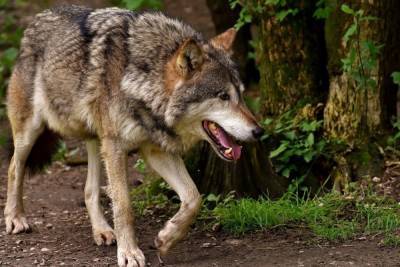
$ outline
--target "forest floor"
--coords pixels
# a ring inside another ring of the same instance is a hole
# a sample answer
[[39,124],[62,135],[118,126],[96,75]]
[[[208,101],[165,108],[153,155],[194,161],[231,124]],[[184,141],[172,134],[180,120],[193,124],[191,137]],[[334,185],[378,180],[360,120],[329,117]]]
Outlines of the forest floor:
[[[3,212],[0,216],[0,266],[116,266],[116,246],[106,247],[99,247],[94,244],[91,234],[91,227],[84,204],[83,189],[87,170],[86,166],[68,167],[56,161],[45,173],[26,178],[24,199],[27,216],[34,230],[30,233],[15,235],[6,235]],[[178,244],[165,259],[165,266],[335,266],[400,266],[400,248],[383,247],[379,236],[360,237],[346,242],[325,242],[314,237],[309,230],[300,228],[258,232],[239,237],[230,236],[222,231],[215,232],[199,227],[194,227],[187,238]],[[159,266],[153,243],[153,239],[167,218],[161,209],[136,219],[136,229],[140,243],[150,266]],[[0,158],[0,209],[3,210],[6,198],[7,162],[3,152]],[[108,199],[105,197],[101,200],[106,207],[106,216],[110,219],[110,207]],[[130,180],[133,185],[136,175],[132,167],[130,171]],[[135,161],[132,157],[130,167]]]

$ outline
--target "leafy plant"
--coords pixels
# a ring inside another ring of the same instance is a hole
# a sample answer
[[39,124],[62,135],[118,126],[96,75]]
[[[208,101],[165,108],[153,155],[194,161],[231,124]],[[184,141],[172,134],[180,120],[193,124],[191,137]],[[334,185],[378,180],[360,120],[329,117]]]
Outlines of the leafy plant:
[[163,6],[163,1],[161,0],[117,0],[113,2],[115,4],[122,7],[132,10],[145,9],[154,9],[158,10],[162,8]]
[[67,152],[68,154],[68,149],[65,142],[64,141],[60,141],[56,152],[52,157],[52,160],[55,161],[64,161],[66,158]]
[[[387,145],[392,147],[397,148],[399,142],[400,136],[400,120],[398,119],[394,121],[392,121],[393,133],[393,134],[388,137],[387,141]],[[394,72],[390,75],[393,79],[393,83],[398,85],[399,87],[400,85],[400,72]]]
[[322,121],[305,118],[300,119],[295,116],[295,110],[290,110],[275,120],[267,119],[263,122],[267,129],[266,134],[261,138],[264,140],[270,137],[274,139],[279,140],[270,153],[270,157],[273,161],[276,170],[283,176],[288,178],[301,177],[305,176],[308,172],[314,160],[320,156],[324,151],[327,142],[319,136],[318,132],[320,131],[322,125]]
[[299,11],[299,9],[291,6],[291,4],[296,2],[289,0],[276,0],[254,1],[230,0],[230,7],[233,9],[237,7],[237,6],[241,6],[241,11],[240,11],[238,20],[234,28],[240,29],[243,25],[253,22],[254,18],[263,15],[267,15],[274,18],[280,22],[284,21],[288,16],[292,16],[296,15]]
[[[167,195],[171,190],[167,184],[160,179],[156,179],[153,177],[148,177],[148,182],[141,185],[133,189],[131,193],[132,204],[135,210],[141,215],[149,214],[153,213],[155,209],[163,209],[167,207],[174,209],[178,207],[175,202],[174,204]],[[174,194],[173,198],[177,198]]]
[[330,2],[332,1],[323,0],[319,0],[316,5],[316,9],[314,12],[313,16],[318,19],[327,19],[332,12],[334,8],[334,3]]
[[134,167],[139,173],[144,174],[146,173],[146,164],[144,160],[140,158],[138,159],[137,160],[134,166]]
[[253,15],[250,13],[250,9],[246,6],[248,5],[243,5],[240,0],[230,0],[230,5],[231,9],[235,9],[238,5],[242,6],[241,11],[240,9],[239,17],[235,25],[235,29],[239,29],[245,25],[251,23],[253,19]]
[[396,148],[400,139],[400,120],[395,120],[397,121],[392,122],[393,130],[394,130],[394,134],[388,137],[387,142],[388,145]]
[[391,75],[391,76],[393,79],[393,83],[398,84],[396,85],[400,86],[400,72],[393,72]]
[[362,37],[361,28],[361,24],[372,21],[377,20],[377,18],[372,16],[367,16],[362,9],[356,11],[346,4],[341,4],[341,11],[351,16],[353,21],[351,25],[350,24],[343,36],[344,44],[349,47],[347,54],[342,60],[342,65],[343,71],[349,75],[355,82],[357,88],[366,90],[369,89],[373,90],[377,87],[376,76],[376,70],[378,62],[378,56],[383,45],[377,43],[372,40]]

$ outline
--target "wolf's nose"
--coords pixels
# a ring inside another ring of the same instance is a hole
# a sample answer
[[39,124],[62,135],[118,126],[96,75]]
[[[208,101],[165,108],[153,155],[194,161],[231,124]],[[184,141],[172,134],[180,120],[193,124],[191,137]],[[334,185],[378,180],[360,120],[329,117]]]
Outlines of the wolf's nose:
[[263,128],[257,126],[254,130],[252,130],[253,137],[257,139],[260,139],[263,135],[265,131]]

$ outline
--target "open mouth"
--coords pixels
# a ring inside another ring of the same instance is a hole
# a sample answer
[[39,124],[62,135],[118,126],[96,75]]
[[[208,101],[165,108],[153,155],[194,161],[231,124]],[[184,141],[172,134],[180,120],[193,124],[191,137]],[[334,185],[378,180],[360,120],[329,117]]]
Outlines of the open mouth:
[[210,138],[214,144],[215,149],[222,158],[228,161],[238,160],[240,158],[241,152],[242,147],[235,142],[234,138],[227,133],[221,126],[214,122],[205,120],[202,123],[203,128]]

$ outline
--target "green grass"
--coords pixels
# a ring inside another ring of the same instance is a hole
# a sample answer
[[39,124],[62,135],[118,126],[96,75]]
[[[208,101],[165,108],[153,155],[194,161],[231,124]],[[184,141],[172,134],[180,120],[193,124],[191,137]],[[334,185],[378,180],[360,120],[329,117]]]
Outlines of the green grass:
[[224,230],[234,234],[243,234],[250,231],[270,229],[285,226],[295,226],[307,227],[317,236],[330,240],[345,240],[361,234],[391,233],[400,228],[400,220],[399,205],[391,201],[380,198],[374,195],[369,196],[361,200],[354,198],[347,199],[340,195],[336,194],[328,194],[321,197],[312,199],[300,199],[288,195],[278,200],[260,199],[259,200],[249,199],[234,200],[226,204],[217,206],[213,212],[219,220]]
[[383,239],[383,243],[385,246],[396,247],[400,247],[400,238],[399,236],[392,233],[388,233],[390,234],[386,234],[385,238]]
[[175,196],[171,197],[175,199],[168,198],[168,194],[173,193],[166,184],[166,183],[161,181],[159,178],[147,175],[145,181],[145,183],[131,190],[131,195],[132,205],[136,213],[140,215],[145,215],[148,213],[152,213],[154,209],[172,209],[177,208],[176,204],[178,201],[173,202],[177,197]]
[[[384,237],[382,244],[390,246],[400,246],[400,205],[393,200],[381,197],[369,191],[359,192],[357,188],[352,194],[345,196],[334,193],[312,198],[308,197],[300,198],[294,193],[288,193],[283,197],[277,200],[273,200],[264,198],[256,199],[245,198],[236,200],[233,193],[224,198],[211,194],[203,197],[203,205],[197,220],[200,227],[209,228],[217,223],[221,225],[223,230],[235,235],[241,235],[252,231],[273,229],[278,227],[305,228],[310,229],[317,237],[333,241],[341,241],[364,235],[373,235],[380,234]],[[137,213],[142,215],[151,214],[156,209],[162,209],[163,211],[176,212],[179,206],[179,201],[175,193],[162,181],[148,176],[144,184],[134,189],[131,193],[133,206]]]

